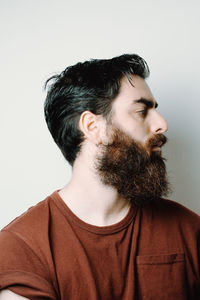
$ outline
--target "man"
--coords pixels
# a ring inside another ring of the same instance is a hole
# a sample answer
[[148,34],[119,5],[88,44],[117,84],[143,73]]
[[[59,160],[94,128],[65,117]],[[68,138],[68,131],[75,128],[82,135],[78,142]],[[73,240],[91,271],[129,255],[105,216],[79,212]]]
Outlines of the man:
[[167,140],[164,134],[167,130],[167,123],[157,110],[157,104],[145,80],[150,73],[145,61],[137,55],[123,55],[109,60],[93,60],[71,66],[60,74],[51,78],[45,105],[45,115],[48,127],[55,141],[72,167],[72,179],[62,190],[58,190],[4,228],[0,235],[0,299],[55,299],[127,300],[132,299],[168,299],[173,300],[200,299],[200,248],[200,217],[181,205],[162,198],[167,195],[169,188],[164,161],[162,157],[161,148]]

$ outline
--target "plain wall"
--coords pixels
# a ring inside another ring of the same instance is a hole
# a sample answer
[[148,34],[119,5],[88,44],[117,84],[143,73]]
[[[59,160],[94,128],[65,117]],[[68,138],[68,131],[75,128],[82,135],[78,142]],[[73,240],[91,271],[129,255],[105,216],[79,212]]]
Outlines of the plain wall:
[[99,1],[91,0],[80,1],[38,0],[0,0],[0,38],[1,42],[0,53],[1,66],[0,71],[1,75],[0,136],[1,140],[0,171],[1,192],[0,205],[0,228],[31,206],[42,200],[53,191],[62,187],[70,180],[71,170],[53,141],[47,129],[43,115],[43,105],[45,97],[43,86],[46,79],[55,73],[61,71],[66,67],[77,62],[92,58],[108,58],[125,53],[136,53],[145,58],[149,65],[151,72],[148,82],[156,99],[159,103],[159,110],[167,120],[169,125],[169,130],[167,134],[169,142],[164,151],[167,161],[169,176],[173,185],[173,194],[169,197],[200,214],[200,207],[199,197],[200,191],[200,158],[199,154],[200,140],[200,124],[199,120],[200,106],[199,102],[200,88],[199,78],[200,60],[199,56],[200,50],[199,34],[200,22],[199,15],[200,5],[198,0],[167,1],[145,0],[133,1],[103,0]]

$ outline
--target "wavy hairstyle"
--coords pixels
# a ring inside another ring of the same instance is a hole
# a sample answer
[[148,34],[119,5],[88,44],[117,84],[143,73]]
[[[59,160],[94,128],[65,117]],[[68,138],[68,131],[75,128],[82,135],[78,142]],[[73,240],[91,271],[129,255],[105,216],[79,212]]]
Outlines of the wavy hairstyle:
[[47,125],[54,140],[67,160],[72,166],[81,148],[81,144],[84,140],[83,135],[79,128],[78,124],[80,116],[84,111],[88,110],[97,115],[101,115],[107,119],[111,111],[113,99],[118,95],[120,87],[120,81],[124,75],[130,80],[129,74],[134,74],[138,75],[144,79],[148,77],[150,72],[147,64],[143,58],[135,54],[126,54],[110,59],[93,59],[67,67],[63,72],[48,79],[45,84],[45,88],[47,88],[47,94],[44,106],[45,117]]

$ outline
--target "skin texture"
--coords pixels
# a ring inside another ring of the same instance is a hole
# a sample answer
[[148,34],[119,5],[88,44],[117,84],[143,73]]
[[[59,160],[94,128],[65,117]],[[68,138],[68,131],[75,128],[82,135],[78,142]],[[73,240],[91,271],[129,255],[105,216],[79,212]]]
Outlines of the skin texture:
[[[120,92],[113,103],[113,108],[112,106],[113,114],[112,121],[117,127],[121,129],[127,134],[143,145],[154,135],[160,134],[166,132],[168,128],[166,121],[156,109],[156,102],[152,94],[150,89],[145,80],[135,74],[133,77],[132,75],[132,80],[134,88],[130,83],[125,77],[122,81]],[[147,109],[146,105],[142,103],[136,103],[140,99],[144,99],[148,100],[152,103],[153,107]]]
[[[101,156],[101,145],[108,145],[110,140],[109,127],[105,119],[101,116],[97,116],[86,110],[80,117],[79,126],[85,137],[79,156],[76,159],[73,167],[71,180],[59,193],[68,206],[79,218],[88,223],[98,226],[107,226],[120,221],[127,213],[131,204],[119,194],[116,188],[103,184],[100,178],[97,174],[95,167],[96,157]],[[165,120],[156,109],[156,102],[145,80],[136,75],[132,75],[130,83],[126,77],[122,77],[120,91],[116,98],[113,100],[112,107],[111,121],[114,126],[118,128],[137,142],[141,144],[145,148],[151,138],[164,133],[168,128]],[[160,150],[158,145],[151,148],[151,152]],[[142,103],[140,99],[146,99],[149,107]]]

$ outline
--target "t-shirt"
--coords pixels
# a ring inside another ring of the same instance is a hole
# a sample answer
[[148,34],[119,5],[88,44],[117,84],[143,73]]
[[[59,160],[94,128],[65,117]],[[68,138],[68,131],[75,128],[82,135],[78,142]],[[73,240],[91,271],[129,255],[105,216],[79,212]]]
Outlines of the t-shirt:
[[45,299],[78,300],[82,299],[93,300],[184,300],[200,299],[200,217],[181,205],[172,201],[160,199],[148,204],[142,208],[132,206],[125,218],[116,224],[102,227],[88,224],[78,218],[68,207],[56,191],[51,195],[6,226],[0,233],[0,289],[8,289],[29,299]]

